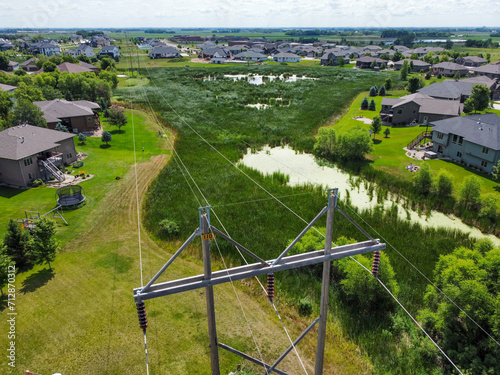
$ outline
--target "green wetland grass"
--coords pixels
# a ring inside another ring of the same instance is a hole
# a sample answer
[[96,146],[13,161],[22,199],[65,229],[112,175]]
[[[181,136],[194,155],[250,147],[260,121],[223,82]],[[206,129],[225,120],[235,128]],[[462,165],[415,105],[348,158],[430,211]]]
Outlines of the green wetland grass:
[[[160,240],[157,224],[165,218],[179,223],[181,238],[186,238],[198,224],[198,207],[212,205],[212,224],[220,229],[225,228],[234,239],[266,259],[275,258],[282,250],[326,204],[326,191],[311,185],[292,187],[283,184],[284,176],[263,176],[257,172],[246,168],[239,170],[233,166],[248,148],[257,149],[266,144],[277,145],[291,144],[298,150],[310,151],[314,142],[313,136],[319,127],[333,120],[347,110],[350,102],[361,92],[376,84],[380,86],[388,75],[378,73],[330,69],[275,66],[271,67],[229,67],[217,70],[218,79],[208,81],[203,79],[214,74],[213,70],[192,68],[171,70],[161,69],[143,71],[153,84],[148,87],[131,89],[137,99],[147,94],[153,109],[177,131],[176,149],[178,154],[151,185],[144,204],[145,226]],[[466,235],[452,231],[422,228],[397,219],[393,215],[374,210],[359,215],[378,231],[371,234],[375,237],[382,235],[389,244],[386,251],[393,266],[400,289],[399,299],[415,314],[422,305],[427,281],[392,248],[394,247],[427,277],[431,279],[435,263],[441,254],[447,254],[460,245],[470,245],[471,241]],[[382,373],[410,373],[398,353],[404,352],[400,342],[405,333],[391,331],[394,325],[390,321],[361,323],[358,328],[348,329],[345,324],[353,323],[348,311],[336,297],[337,293],[333,288],[331,297],[332,320],[344,327],[344,331],[365,350]],[[278,299],[292,308],[304,297],[312,298],[314,312],[318,312],[320,286],[318,268],[314,268],[276,275],[279,287]],[[296,74],[318,79],[288,83],[276,81],[257,86],[242,80],[236,82],[223,78],[222,74],[247,74],[265,75]],[[337,215],[334,232],[335,239],[343,236],[359,240],[366,239],[348,221]],[[287,99],[289,106],[272,106],[262,111],[245,106],[278,97]],[[220,251],[233,265],[243,262],[232,246],[219,240]],[[394,358],[389,364],[384,364],[385,353],[379,351],[389,336],[393,339],[387,346]],[[414,359],[414,364],[423,371],[435,365],[421,362],[419,357]],[[418,334],[405,317],[398,317],[407,325],[411,335]],[[178,166],[182,163],[186,166],[190,176]],[[325,225],[324,218],[318,222],[318,228]],[[383,338],[379,333],[382,329],[388,332]],[[116,94],[125,96],[125,91],[119,90]],[[270,196],[283,197],[278,201]]]

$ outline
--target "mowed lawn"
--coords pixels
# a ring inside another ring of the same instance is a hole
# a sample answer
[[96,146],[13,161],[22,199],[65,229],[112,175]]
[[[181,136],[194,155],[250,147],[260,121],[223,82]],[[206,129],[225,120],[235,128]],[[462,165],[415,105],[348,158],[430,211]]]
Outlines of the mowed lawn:
[[[426,163],[430,168],[434,175],[438,175],[441,171],[445,171],[449,173],[453,180],[455,193],[457,192],[464,179],[469,176],[474,175],[480,178],[483,194],[495,192],[496,183],[492,181],[489,175],[482,173],[460,164],[454,162],[443,160],[416,160],[407,156],[404,149],[417,135],[426,130],[426,127],[419,126],[413,127],[400,127],[382,126],[381,132],[375,136],[373,143],[373,151],[367,158],[373,162],[373,167],[394,175],[410,180],[415,175],[407,171],[405,167],[411,163],[421,166]],[[382,97],[378,96],[371,98],[368,92],[363,92],[354,99],[347,112],[336,124],[332,125],[339,133],[346,132],[355,127],[360,127],[369,130],[371,125],[355,119],[361,116],[372,119],[379,114],[381,106]],[[376,111],[360,110],[361,104],[364,97],[375,100],[376,106]],[[400,97],[408,94],[408,91],[389,91],[387,97]],[[390,131],[390,135],[385,139],[384,132],[388,127]],[[487,111],[499,114],[498,111],[492,110]]]
[[[132,118],[130,110],[125,111],[128,121],[119,133],[117,127],[111,126],[104,120],[100,120],[105,130],[111,131],[112,139],[107,148],[100,138],[89,137],[83,146],[75,136],[76,151],[85,153],[89,156],[83,160],[84,166],[75,170],[75,174],[82,170],[87,174],[93,174],[94,177],[79,184],[84,188],[86,197],[86,205],[80,209],[65,211],[64,216],[71,226],[67,227],[63,224],[60,228],[58,234],[63,240],[72,239],[72,234],[98,205],[100,201],[108,191],[114,188],[119,182],[115,177],[123,177],[134,163],[133,140],[134,126],[135,128],[136,156],[139,163],[149,160],[154,155],[171,153],[164,146],[168,144],[167,138],[158,137],[156,126],[150,117],[144,112],[134,110],[134,125],[132,123]],[[0,187],[0,204],[2,208],[2,214],[0,218],[0,237],[4,235],[8,219],[19,219],[25,217],[25,211],[33,211],[42,215],[56,207],[56,188],[43,187],[27,189],[16,189],[4,187]]]
[[[115,133],[109,147],[103,147],[100,139],[88,139],[85,145],[78,146],[78,150],[88,153],[83,170],[96,176],[83,183],[88,202],[83,208],[63,213],[70,226],[60,225],[56,236],[62,245],[50,272],[47,265],[35,265],[32,269],[17,273],[15,306],[16,316],[16,368],[10,368],[3,362],[2,374],[18,374],[27,369],[40,374],[142,374],[146,371],[143,336],[139,327],[132,289],[141,286],[141,258],[144,284],[152,277],[183,241],[154,242],[142,228],[139,233],[136,196],[141,203],[150,183],[168,162],[172,136],[157,125],[149,115],[134,110],[135,139],[138,169],[134,167],[133,136],[130,111],[126,111],[129,121],[121,133]],[[145,302],[149,321],[148,336],[149,369],[151,374],[207,374],[210,368],[204,290],[199,290]],[[218,335],[220,341],[256,357],[260,357],[246,323],[252,327],[254,337],[266,362],[272,363],[290,344],[266,297],[254,282],[236,283],[236,291],[228,284],[215,288]],[[326,373],[372,374],[370,362],[357,346],[345,338],[337,325],[329,322]],[[43,212],[55,207],[54,189],[39,188],[21,191],[3,188],[0,203],[9,212],[1,218],[3,231],[8,218],[22,216],[24,209],[36,208]],[[186,250],[187,257],[179,257],[159,281],[196,275],[203,272],[200,259],[200,242],[196,240]],[[311,317],[299,319],[287,304],[285,296],[275,301],[291,334],[295,338],[311,321]],[[299,349],[308,372],[313,372],[316,335],[310,335],[301,344]],[[242,363],[241,357],[220,350],[221,373],[228,373]],[[6,298],[2,302],[0,345],[8,349]],[[299,364],[295,356],[289,355],[279,367],[293,373]],[[214,256],[214,270],[221,267],[220,258]],[[159,130],[170,138],[157,136]],[[246,316],[241,313],[240,304],[244,307]],[[114,130],[104,124],[105,129]]]

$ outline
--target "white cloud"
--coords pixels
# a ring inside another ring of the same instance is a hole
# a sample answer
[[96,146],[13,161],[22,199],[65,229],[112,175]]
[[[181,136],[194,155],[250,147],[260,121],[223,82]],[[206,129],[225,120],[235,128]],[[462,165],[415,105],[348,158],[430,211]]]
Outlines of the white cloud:
[[4,2],[0,16],[0,25],[4,27],[246,27],[367,27],[371,26],[386,27],[419,26],[429,27],[448,26],[496,26],[498,23],[496,15],[500,14],[500,3],[496,0],[405,0],[319,0],[312,2],[304,0],[256,0],[251,2],[240,0],[186,0],[179,4],[177,0],[167,0],[159,2],[155,0],[88,0],[84,2],[76,2],[69,0],[19,0],[14,4]]

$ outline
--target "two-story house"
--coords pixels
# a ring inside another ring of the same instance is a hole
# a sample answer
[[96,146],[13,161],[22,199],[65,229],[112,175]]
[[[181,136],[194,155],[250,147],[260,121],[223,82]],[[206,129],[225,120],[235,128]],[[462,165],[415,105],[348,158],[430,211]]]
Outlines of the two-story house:
[[469,166],[477,168],[490,173],[500,158],[500,117],[495,114],[473,114],[475,115],[462,116],[430,123],[433,129],[432,142],[433,140],[433,151],[450,158],[458,162],[462,162]]
[[74,134],[28,125],[21,125],[4,130],[0,132],[0,183],[22,187],[29,186],[30,182],[36,179],[48,180],[54,174],[60,174],[57,169],[58,166],[72,163],[76,161],[77,155],[73,139]]

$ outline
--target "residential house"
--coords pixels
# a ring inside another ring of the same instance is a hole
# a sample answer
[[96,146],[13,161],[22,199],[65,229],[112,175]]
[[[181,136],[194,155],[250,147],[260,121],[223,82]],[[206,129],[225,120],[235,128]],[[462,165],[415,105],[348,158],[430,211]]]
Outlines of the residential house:
[[377,58],[369,56],[364,56],[362,57],[357,59],[356,62],[356,67],[360,69],[368,69],[372,67],[372,63],[376,68],[380,68],[382,64],[387,64],[387,60]]
[[148,57],[152,59],[165,58],[171,58],[180,57],[181,55],[179,51],[176,48],[168,46],[159,46],[161,47],[156,47],[151,50],[148,54]]
[[479,67],[476,67],[471,70],[476,74],[498,80],[500,79],[500,61],[497,61],[497,62]]
[[495,114],[475,114],[473,115],[463,116],[439,121],[435,121],[430,124],[433,128],[432,140],[433,142],[433,151],[450,158],[458,162],[462,162],[469,166],[477,168],[485,171],[491,173],[500,158],[500,117]]
[[50,170],[61,165],[73,163],[76,159],[77,155],[73,138],[74,134],[28,125],[22,125],[13,127],[0,132],[0,183],[16,186],[24,187],[29,186],[30,182],[36,179],[48,180],[52,174]]
[[488,60],[478,56],[463,56],[465,57],[460,57],[455,60],[456,63],[462,65],[470,67],[478,67],[488,63]]
[[7,71],[14,71],[19,70],[19,63],[14,61],[9,61]]
[[422,71],[426,72],[430,70],[431,64],[428,63],[424,61],[419,60],[415,60],[405,59],[406,60],[402,60],[395,62],[394,63],[394,68],[396,71],[400,71],[404,63],[404,61],[407,61],[409,65],[411,61],[412,63],[413,61],[413,67],[412,72],[418,72]]
[[462,65],[451,62],[442,62],[432,66],[432,74],[436,76],[440,74],[442,76],[452,77],[459,73],[461,77],[465,76],[469,73],[469,69]]
[[106,45],[108,46],[103,46],[99,52],[98,51],[98,56],[101,56],[106,55],[114,59],[121,56],[119,49],[114,45]]
[[57,65],[57,67],[61,72],[78,73],[92,72],[97,74],[100,70],[100,69],[93,65],[82,62],[79,64],[75,64],[67,62]]
[[202,58],[210,58],[217,57],[222,58],[222,57],[226,58],[230,58],[232,55],[231,51],[227,49],[215,46],[216,47],[206,47],[202,49],[200,54],[199,57]]
[[441,47],[420,47],[413,49],[409,49],[405,51],[402,51],[404,56],[409,56],[413,54],[417,54],[419,58],[421,58],[428,54],[430,52],[437,54],[437,53],[445,51],[445,49]]
[[273,60],[277,62],[283,62],[296,63],[300,62],[301,58],[297,55],[292,53],[281,52],[281,53],[276,54],[273,56]]
[[111,38],[108,36],[103,34],[99,34],[97,35],[93,35],[90,41],[90,43],[93,48],[97,48],[101,47],[110,46],[111,42]]
[[87,132],[92,132],[97,129],[100,125],[98,114],[94,111],[100,110],[100,106],[96,103],[82,100],[78,101],[68,101],[61,99],[56,99],[49,101],[40,101],[32,103],[41,109],[43,113],[43,116],[47,122],[48,128],[55,129],[56,125],[59,123],[67,127],[70,132],[77,134]]
[[387,55],[392,58],[395,54],[395,51],[391,49],[382,49],[380,50],[374,54],[372,55],[379,58],[381,58],[382,55]]
[[8,85],[0,83],[0,89],[1,91],[5,91],[10,94],[13,94],[14,90],[18,88],[15,86]]
[[[249,46],[245,45],[238,44],[236,45],[232,45],[227,47],[226,49],[232,53],[233,55],[246,51],[250,49]],[[264,52],[259,52],[262,53]]]
[[334,66],[339,65],[339,58],[343,57],[345,65],[350,63],[349,53],[347,53],[343,51],[336,51],[326,50],[322,57],[321,56],[320,64],[323,66]]
[[38,55],[39,54],[44,55],[48,57],[55,55],[60,55],[60,47],[55,41],[49,40],[45,41],[43,41],[36,43],[28,43],[28,52],[34,55]]
[[15,46],[11,41],[6,39],[0,38],[0,51],[5,51],[16,48],[15,47]]
[[74,49],[68,50],[65,51],[64,54],[69,55],[76,58],[79,56],[83,55],[89,58],[95,57],[96,56],[94,51],[93,48],[88,45],[84,44],[80,45]]
[[496,81],[484,76],[485,77],[475,77],[458,80],[445,80],[441,82],[432,84],[421,89],[417,92],[439,99],[442,99],[458,101],[462,103],[468,98],[471,93],[472,87],[477,84],[482,84],[490,89],[492,97],[498,96],[498,86]]
[[413,123],[421,124],[425,124],[431,121],[439,120],[459,116],[462,110],[462,104],[458,101],[453,101],[437,99],[420,93],[416,93],[399,98],[382,98],[380,117],[386,123],[391,123],[395,125],[401,125]]
[[360,50],[362,51],[361,54],[366,54],[377,55],[380,50],[381,52],[382,48],[380,46],[374,45],[371,45],[364,47]]
[[246,51],[238,54],[234,56],[234,59],[237,60],[248,61],[261,62],[268,61],[268,56],[258,53],[250,51]]
[[27,72],[35,72],[39,70],[39,68],[37,67],[35,58],[31,58],[21,63],[20,67]]

